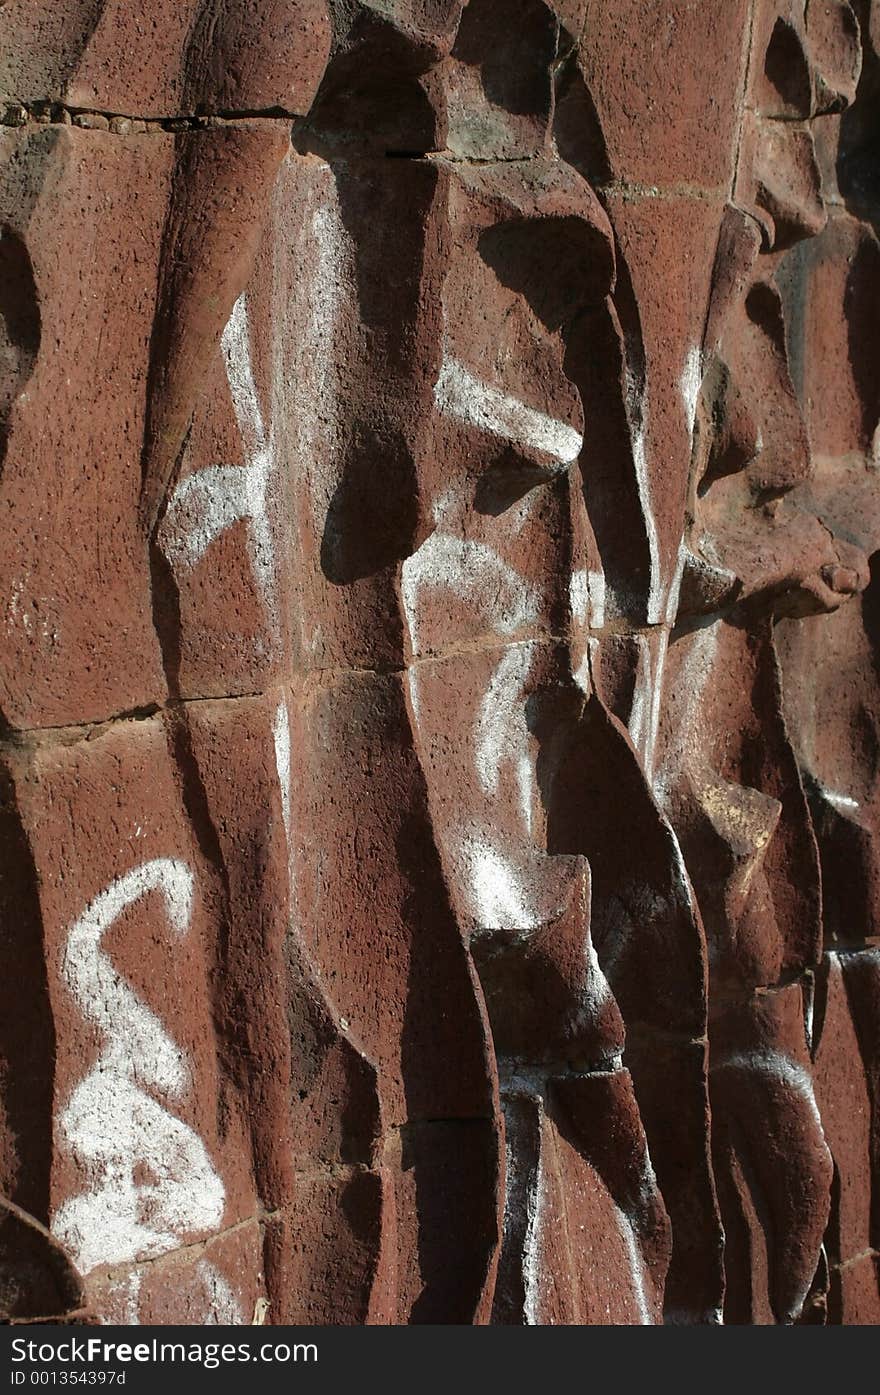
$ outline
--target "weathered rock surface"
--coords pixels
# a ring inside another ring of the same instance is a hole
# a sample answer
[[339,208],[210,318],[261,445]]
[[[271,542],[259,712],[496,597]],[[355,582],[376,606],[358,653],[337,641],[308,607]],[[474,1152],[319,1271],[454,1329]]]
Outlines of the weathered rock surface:
[[290,1323],[880,1323],[880,579],[880,11],[877,0],[466,0],[162,0],[145,16],[120,0],[7,0],[0,10],[0,927],[7,969],[0,1013],[0,1314],[5,1319],[167,1323]]

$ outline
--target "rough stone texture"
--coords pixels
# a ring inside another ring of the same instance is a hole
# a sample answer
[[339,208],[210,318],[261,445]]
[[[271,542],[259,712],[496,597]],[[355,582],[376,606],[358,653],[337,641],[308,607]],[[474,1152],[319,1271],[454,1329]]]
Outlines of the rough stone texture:
[[8,0],[0,9],[0,924],[6,969],[0,1007],[0,1304],[3,1319],[160,1323],[880,1323],[880,576],[880,6],[869,0],[206,0],[135,7],[118,0]]

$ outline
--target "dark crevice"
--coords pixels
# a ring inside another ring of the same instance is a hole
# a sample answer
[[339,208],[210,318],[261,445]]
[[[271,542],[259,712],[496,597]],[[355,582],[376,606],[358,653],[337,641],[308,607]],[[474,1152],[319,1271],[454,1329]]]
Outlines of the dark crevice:
[[[211,112],[158,114],[136,114],[91,107],[80,107],[49,100],[7,102],[0,115],[0,126],[20,127],[32,123],[38,125],[70,125],[89,130],[88,121],[93,118],[110,123],[129,123],[129,129],[121,129],[116,134],[172,133],[209,130],[221,125],[245,121],[295,122],[300,114],[280,107],[258,109],[222,110]],[[134,132],[130,130],[131,125],[145,128]]]

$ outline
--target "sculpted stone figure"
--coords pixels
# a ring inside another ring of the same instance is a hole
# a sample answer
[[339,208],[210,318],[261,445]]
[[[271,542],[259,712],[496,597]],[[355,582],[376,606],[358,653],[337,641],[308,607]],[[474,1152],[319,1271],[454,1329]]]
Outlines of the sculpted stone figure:
[[140,14],[121,0],[9,0],[0,10],[0,509],[3,618],[0,921],[11,972],[2,1023],[0,1285],[5,1317],[161,1323],[764,1323],[877,1321],[877,1083],[875,542],[877,205],[877,8],[875,0],[656,0],[191,0]]

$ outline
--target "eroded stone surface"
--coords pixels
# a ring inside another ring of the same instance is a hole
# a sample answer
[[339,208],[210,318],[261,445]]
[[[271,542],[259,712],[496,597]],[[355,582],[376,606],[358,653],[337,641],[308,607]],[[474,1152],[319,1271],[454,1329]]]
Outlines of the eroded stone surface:
[[156,1323],[877,1323],[880,1054],[877,552],[880,23],[877,0],[733,0],[720,7],[624,0],[194,0],[137,15],[123,3],[8,3],[0,9],[0,596],[5,634],[0,680],[0,921],[5,951],[0,1302],[4,1318]]

